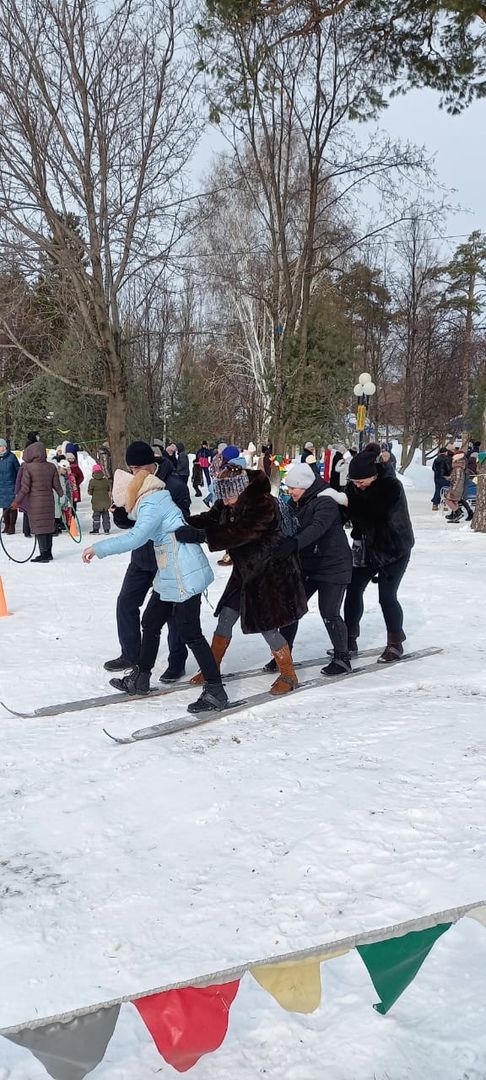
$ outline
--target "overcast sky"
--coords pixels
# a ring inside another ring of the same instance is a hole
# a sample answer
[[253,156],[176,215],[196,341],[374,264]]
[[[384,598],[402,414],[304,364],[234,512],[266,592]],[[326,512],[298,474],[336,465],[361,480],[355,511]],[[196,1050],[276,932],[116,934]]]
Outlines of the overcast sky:
[[[439,181],[448,191],[445,195],[447,203],[463,208],[458,212],[449,214],[446,224],[446,232],[455,236],[446,243],[451,253],[462,240],[461,234],[469,235],[474,229],[486,230],[486,99],[476,102],[459,116],[451,116],[439,107],[439,97],[434,91],[418,90],[393,100],[379,119],[379,126],[393,137],[425,146],[429,156],[435,156],[435,166]],[[204,174],[210,163],[213,152],[223,150],[226,145],[217,129],[208,128],[200,144],[193,171],[195,189],[200,190]],[[444,193],[437,191],[438,202]]]
[[438,96],[433,91],[417,90],[401,98],[394,99],[382,117],[381,124],[392,136],[411,140],[436,155],[435,164],[439,179],[446,187],[456,189],[450,201],[456,205],[460,204],[463,210],[448,217],[448,233],[471,233],[475,228],[486,232],[486,99],[476,102],[459,116],[451,116],[438,106]]

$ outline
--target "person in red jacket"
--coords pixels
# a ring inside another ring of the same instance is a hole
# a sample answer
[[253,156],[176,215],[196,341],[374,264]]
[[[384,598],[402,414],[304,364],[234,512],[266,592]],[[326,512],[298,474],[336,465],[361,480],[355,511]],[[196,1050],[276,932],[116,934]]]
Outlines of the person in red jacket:
[[66,458],[70,464],[72,474],[75,480],[78,491],[78,497],[73,490],[73,498],[74,508],[75,510],[77,505],[81,500],[81,485],[84,480],[84,475],[73,453],[67,453]]

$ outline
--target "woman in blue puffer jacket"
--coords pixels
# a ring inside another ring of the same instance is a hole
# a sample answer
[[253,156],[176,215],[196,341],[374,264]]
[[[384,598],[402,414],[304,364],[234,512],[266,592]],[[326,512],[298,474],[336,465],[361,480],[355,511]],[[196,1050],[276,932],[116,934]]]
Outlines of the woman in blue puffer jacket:
[[19,462],[15,454],[11,452],[8,448],[6,440],[2,438],[0,441],[0,506],[3,510],[4,526],[4,532],[9,535],[15,534],[15,525],[17,517],[17,511],[11,509],[15,496],[15,487],[17,475],[19,468]]
[[[148,693],[150,689],[150,677],[158,652],[161,630],[172,614],[179,635],[194,655],[204,676],[205,684],[201,697],[187,708],[191,712],[222,709],[228,701],[218,668],[209,645],[203,635],[200,622],[201,594],[213,580],[213,573],[206,557],[199,545],[186,545],[177,541],[173,532],[184,524],[182,512],[172,500],[162,481],[148,471],[140,469],[129,482],[124,504],[129,516],[135,520],[135,526],[121,535],[111,537],[83,551],[83,562],[90,563],[95,555],[100,558],[136,549],[153,540],[158,570],[154,582],[154,590],[142,618],[142,642],[139,663],[128,676],[121,679],[111,679],[111,685],[130,694]],[[128,478],[126,473],[115,474],[114,491],[120,476]]]

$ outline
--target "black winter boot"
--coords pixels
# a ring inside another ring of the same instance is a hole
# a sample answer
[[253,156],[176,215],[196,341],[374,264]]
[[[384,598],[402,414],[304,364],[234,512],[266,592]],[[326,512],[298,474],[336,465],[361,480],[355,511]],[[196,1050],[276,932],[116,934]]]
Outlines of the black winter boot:
[[273,657],[262,669],[263,672],[268,673],[276,673],[278,670],[277,663]]
[[349,657],[340,656],[334,656],[330,663],[321,669],[321,674],[329,677],[350,674],[352,671],[351,663]]
[[108,671],[124,671],[133,669],[136,665],[136,661],[128,659],[122,655],[112,660],[110,660],[104,663],[104,669]]
[[185,668],[178,672],[172,670],[168,667],[160,677],[159,681],[163,683],[172,683],[184,678],[185,674]]
[[150,692],[150,673],[140,671],[137,665],[130,674],[121,679],[111,679],[109,684],[118,690],[132,695],[147,694]]
[[228,698],[225,689],[221,683],[213,684],[209,683],[205,683],[202,693],[198,699],[189,705],[187,711],[191,713],[196,713],[208,711],[219,711],[225,708],[228,704]]

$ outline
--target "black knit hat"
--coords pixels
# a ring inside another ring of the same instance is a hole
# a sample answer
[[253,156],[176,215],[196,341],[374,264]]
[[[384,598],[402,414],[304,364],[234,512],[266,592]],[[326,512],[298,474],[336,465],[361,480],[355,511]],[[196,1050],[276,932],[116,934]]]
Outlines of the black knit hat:
[[135,441],[128,446],[126,453],[126,462],[128,466],[136,466],[140,467],[155,464],[156,460],[154,452],[151,446],[147,443],[143,441]]
[[348,475],[351,480],[360,480],[378,476],[378,471],[375,451],[363,451],[355,455],[350,462]]

